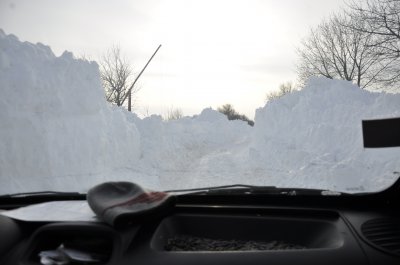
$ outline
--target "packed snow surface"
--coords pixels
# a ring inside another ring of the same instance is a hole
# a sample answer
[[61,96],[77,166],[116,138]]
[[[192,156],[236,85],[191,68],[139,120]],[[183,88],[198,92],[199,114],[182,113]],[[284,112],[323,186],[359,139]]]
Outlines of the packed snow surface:
[[19,41],[15,36],[6,34],[0,30],[0,84],[2,95],[0,99],[0,194],[21,192],[51,190],[64,191],[84,191],[101,182],[122,180],[135,182],[152,189],[177,189],[241,183],[246,184],[286,187],[308,187],[352,192],[365,191],[376,191],[391,185],[398,176],[400,169],[400,148],[364,149],[362,141],[361,121],[365,119],[400,117],[400,95],[365,91],[348,82],[321,78],[311,79],[306,87],[301,90],[272,101],[256,111],[255,126],[251,127],[241,121],[228,121],[225,116],[212,109],[204,109],[199,115],[166,122],[159,116],[152,116],[142,119],[120,108],[110,106],[105,100],[96,63],[74,59],[71,53],[67,52],[57,58],[48,46]]

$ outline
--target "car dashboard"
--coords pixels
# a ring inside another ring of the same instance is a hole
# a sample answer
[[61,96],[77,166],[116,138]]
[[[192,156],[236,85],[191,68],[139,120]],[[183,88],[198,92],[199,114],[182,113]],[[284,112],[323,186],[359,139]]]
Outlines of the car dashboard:
[[[11,265],[41,265],[39,253],[65,244],[75,249],[83,249],[96,253],[101,253],[102,259],[97,262],[75,264],[106,264],[110,265],[137,264],[161,265],[170,264],[255,264],[400,264],[400,216],[398,210],[397,189],[393,188],[390,192],[361,196],[299,196],[233,195],[227,196],[217,195],[197,196],[185,195],[179,196],[173,209],[163,215],[141,220],[132,220],[124,226],[116,227],[100,222],[23,222],[0,215],[0,264]],[[262,243],[273,248],[236,247],[237,242],[248,245]],[[198,243],[205,240],[206,245]],[[3,210],[9,208],[4,204]]]

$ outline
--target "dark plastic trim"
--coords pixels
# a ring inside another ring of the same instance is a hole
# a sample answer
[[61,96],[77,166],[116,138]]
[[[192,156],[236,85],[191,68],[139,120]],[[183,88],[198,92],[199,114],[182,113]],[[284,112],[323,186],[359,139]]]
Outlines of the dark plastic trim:
[[63,237],[70,237],[77,238],[82,237],[83,240],[92,238],[97,239],[101,239],[109,243],[112,248],[109,259],[106,263],[99,263],[102,264],[114,264],[120,256],[121,244],[121,239],[118,233],[113,229],[107,225],[95,223],[77,222],[65,222],[61,223],[53,223],[45,225],[38,229],[31,237],[24,252],[24,254],[21,260],[21,265],[39,265],[40,263],[36,261],[36,256],[38,251],[46,247],[46,245],[52,245],[55,247],[63,242]]

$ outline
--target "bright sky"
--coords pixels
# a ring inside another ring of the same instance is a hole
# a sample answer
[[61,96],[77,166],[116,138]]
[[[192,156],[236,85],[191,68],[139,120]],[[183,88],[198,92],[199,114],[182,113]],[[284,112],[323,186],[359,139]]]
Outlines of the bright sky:
[[118,44],[123,52],[132,64],[135,71],[139,72],[159,44],[163,45],[159,52],[141,78],[136,111],[141,115],[146,112],[164,114],[171,107],[180,108],[186,116],[198,113],[204,108],[209,107],[215,108],[226,103],[233,104],[236,110],[253,118],[255,109],[263,106],[266,92],[277,89],[282,82],[296,81],[295,64],[297,59],[295,50],[301,39],[306,36],[311,26],[317,25],[322,19],[343,6],[342,0],[199,0],[67,0],[0,0],[0,27],[8,34],[16,34],[22,41],[40,42],[50,46],[56,55],[60,55],[66,49],[78,56],[84,54],[93,58],[97,58],[113,45]]

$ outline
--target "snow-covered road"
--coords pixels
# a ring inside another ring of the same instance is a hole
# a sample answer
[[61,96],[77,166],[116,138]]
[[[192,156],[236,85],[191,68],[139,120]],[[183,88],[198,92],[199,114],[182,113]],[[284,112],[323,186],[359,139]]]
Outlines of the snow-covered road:
[[400,148],[364,149],[362,141],[361,119],[400,117],[400,94],[374,93],[362,90],[349,82],[322,78],[312,78],[305,88],[268,103],[256,111],[255,126],[251,127],[241,121],[228,121],[224,115],[212,109],[204,109],[199,115],[166,122],[159,116],[152,116],[142,119],[122,109],[111,106],[104,100],[97,63],[74,59],[71,53],[66,52],[57,58],[48,46],[19,41],[17,37],[6,34],[0,30],[0,85],[2,93],[0,100],[0,194],[43,190],[84,191],[101,182],[107,181],[124,180],[136,182],[153,189],[177,189],[241,183],[257,185],[318,188],[353,192],[379,190],[391,184],[398,176],[400,169]]

